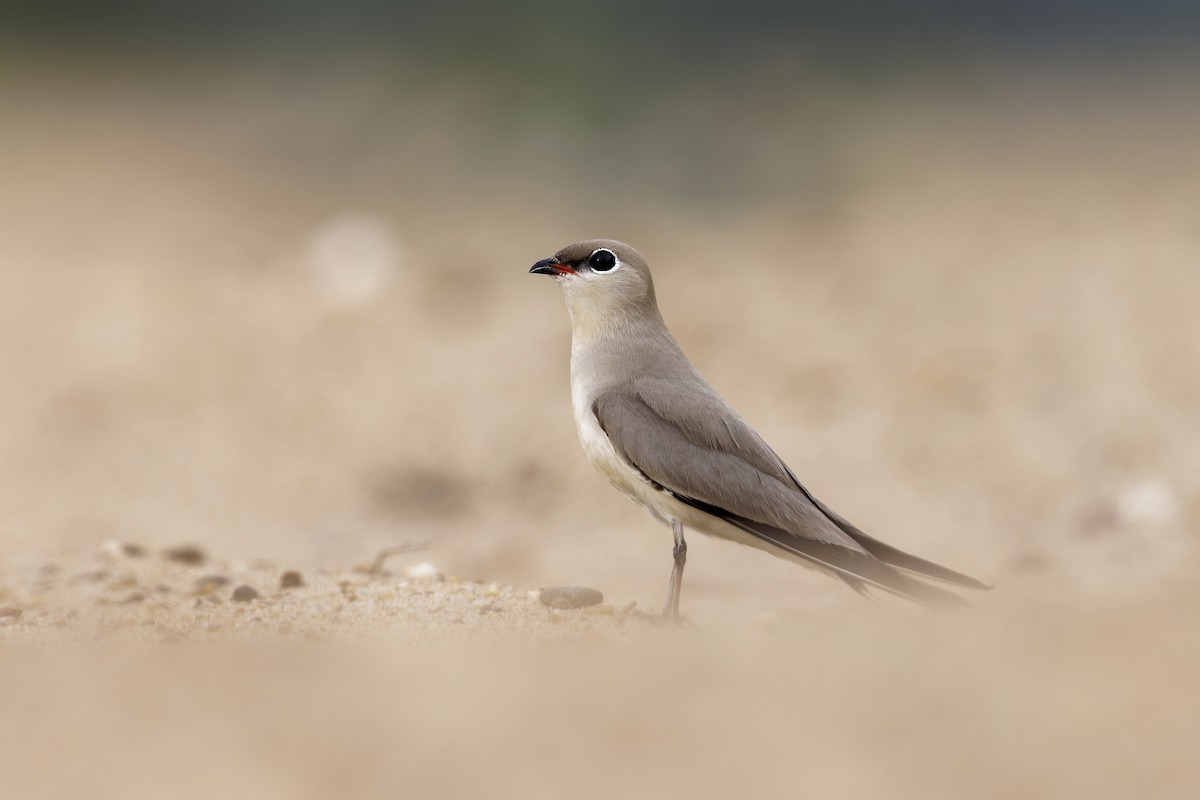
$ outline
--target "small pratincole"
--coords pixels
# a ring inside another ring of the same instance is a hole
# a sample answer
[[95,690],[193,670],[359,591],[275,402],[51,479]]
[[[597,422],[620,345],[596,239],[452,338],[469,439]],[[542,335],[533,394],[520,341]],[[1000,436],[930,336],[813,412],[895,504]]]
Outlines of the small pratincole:
[[685,528],[748,545],[834,575],[861,593],[872,587],[927,604],[964,604],[960,596],[916,579],[914,575],[977,590],[990,587],[968,576],[904,552],[870,537],[816,499],[758,434],[737,415],[698,374],[666,327],[659,312],[648,264],[634,248],[613,240],[590,240],[573,244],[534,264],[529,272],[553,276],[563,289],[572,325],[571,385],[574,415],[581,443],[592,465],[610,482],[674,531],[674,558],[664,615],[678,620],[681,584],[686,557]]

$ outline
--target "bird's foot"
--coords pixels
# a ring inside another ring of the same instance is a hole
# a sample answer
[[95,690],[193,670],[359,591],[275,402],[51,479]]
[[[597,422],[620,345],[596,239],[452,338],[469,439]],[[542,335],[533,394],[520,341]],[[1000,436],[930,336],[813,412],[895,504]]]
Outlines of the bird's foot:
[[650,617],[651,621],[655,624],[664,627],[670,627],[679,628],[692,627],[692,623],[690,619],[684,617],[679,611],[678,607],[667,606],[661,613]]

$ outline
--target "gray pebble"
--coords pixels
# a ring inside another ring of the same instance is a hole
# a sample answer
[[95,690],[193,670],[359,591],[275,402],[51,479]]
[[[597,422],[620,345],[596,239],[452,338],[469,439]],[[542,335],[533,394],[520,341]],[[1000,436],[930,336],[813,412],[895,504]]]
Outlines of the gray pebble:
[[280,585],[281,589],[287,589],[299,587],[304,585],[304,579],[300,572],[293,570],[283,572],[280,578]]
[[167,549],[163,554],[166,559],[191,566],[195,566],[203,564],[207,561],[207,554],[197,546],[193,545],[182,545]]
[[539,594],[539,599],[542,604],[557,609],[575,609],[589,607],[603,602],[603,596],[600,591],[592,588],[580,586],[543,587]]
[[232,596],[232,600],[236,602],[249,602],[259,597],[259,592],[251,586],[245,585],[241,585],[234,590]]

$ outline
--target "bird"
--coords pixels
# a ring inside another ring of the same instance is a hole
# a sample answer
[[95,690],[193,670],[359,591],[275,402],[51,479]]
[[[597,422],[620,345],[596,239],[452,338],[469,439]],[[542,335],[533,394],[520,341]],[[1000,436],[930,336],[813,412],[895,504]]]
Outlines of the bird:
[[528,272],[553,277],[563,291],[571,322],[571,398],[578,436],[589,462],[609,482],[673,531],[673,564],[662,618],[680,622],[680,598],[687,548],[685,529],[746,545],[835,576],[863,595],[878,589],[928,606],[966,605],[961,595],[921,580],[930,579],[968,589],[992,588],[972,577],[902,551],[865,533],[817,499],[767,443],[736,413],[698,373],[668,329],[660,313],[648,262],[632,247],[616,240],[596,239],[576,242],[533,264]]

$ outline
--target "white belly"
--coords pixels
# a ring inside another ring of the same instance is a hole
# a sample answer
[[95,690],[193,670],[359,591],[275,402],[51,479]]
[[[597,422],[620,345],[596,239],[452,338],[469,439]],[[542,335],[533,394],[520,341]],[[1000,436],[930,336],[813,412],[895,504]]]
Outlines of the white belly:
[[[656,486],[619,456],[592,411],[587,392],[573,391],[573,408],[579,439],[592,466],[613,485],[641,506],[652,516],[667,525],[677,521],[698,532],[739,542],[774,552],[776,548],[765,546],[763,542],[728,523],[681,501]],[[572,387],[581,390],[585,387]]]
[[672,519],[679,519],[670,514],[668,509],[662,507],[661,499],[664,495],[618,456],[607,436],[601,428],[583,392],[575,391],[573,395],[574,414],[578,435],[586,456],[593,467],[613,485],[642,506],[653,516],[669,525]]

